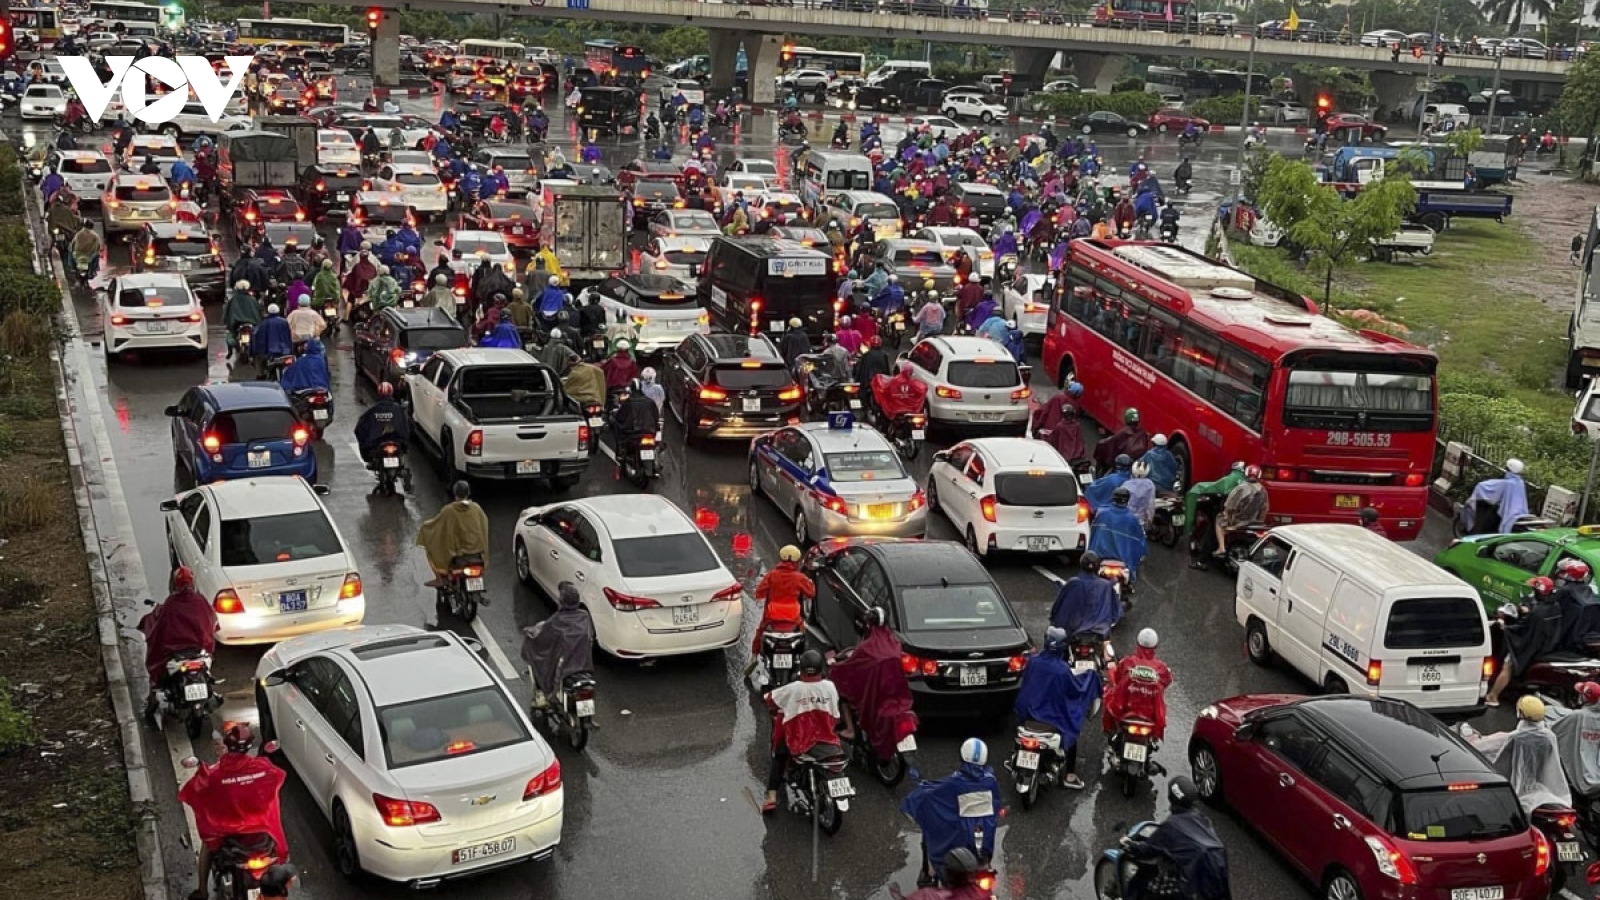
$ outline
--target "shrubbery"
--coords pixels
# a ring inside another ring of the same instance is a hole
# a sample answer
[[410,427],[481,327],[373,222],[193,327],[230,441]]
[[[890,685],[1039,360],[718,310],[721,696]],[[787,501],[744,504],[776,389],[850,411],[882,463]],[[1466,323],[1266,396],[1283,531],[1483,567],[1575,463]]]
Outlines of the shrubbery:
[[[1244,116],[1244,97],[1241,93],[1226,96],[1203,98],[1187,105],[1186,109],[1194,115],[1206,120],[1214,125],[1238,126]],[[1251,96],[1250,103],[1253,119],[1256,114],[1260,96]]]
[[15,708],[11,701],[9,686],[4,679],[0,679],[0,756],[8,755],[31,746],[37,738],[31,718],[26,712]]
[[1156,95],[1142,91],[1126,91],[1107,95],[1093,94],[1055,94],[1037,95],[1034,102],[1036,110],[1041,113],[1065,118],[1098,111],[1108,111],[1142,122],[1153,112],[1161,106],[1161,101]]

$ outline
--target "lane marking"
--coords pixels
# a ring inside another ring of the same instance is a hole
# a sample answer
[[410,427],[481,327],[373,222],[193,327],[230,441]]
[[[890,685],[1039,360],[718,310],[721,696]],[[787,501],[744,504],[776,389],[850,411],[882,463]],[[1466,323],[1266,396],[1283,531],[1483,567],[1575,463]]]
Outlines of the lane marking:
[[480,615],[474,617],[471,623],[471,627],[483,644],[491,660],[507,682],[512,683],[519,681],[520,675],[518,671],[512,664]]
[[1065,584],[1065,579],[1041,565],[1035,565],[1031,568],[1048,580],[1058,585]]

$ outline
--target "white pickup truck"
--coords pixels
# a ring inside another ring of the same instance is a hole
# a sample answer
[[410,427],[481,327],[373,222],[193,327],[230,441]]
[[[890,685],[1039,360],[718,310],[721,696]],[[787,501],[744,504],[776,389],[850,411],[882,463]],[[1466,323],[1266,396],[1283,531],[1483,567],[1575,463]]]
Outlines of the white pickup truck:
[[589,464],[589,426],[565,393],[555,373],[521,349],[471,348],[437,351],[423,365],[407,368],[406,387],[414,434],[440,458],[449,479],[468,477],[497,480],[547,480],[556,491],[574,487]]

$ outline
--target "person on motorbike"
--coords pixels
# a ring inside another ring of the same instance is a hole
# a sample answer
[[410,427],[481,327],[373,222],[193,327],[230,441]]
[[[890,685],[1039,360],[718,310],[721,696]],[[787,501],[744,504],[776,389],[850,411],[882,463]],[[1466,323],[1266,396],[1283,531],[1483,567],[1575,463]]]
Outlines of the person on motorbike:
[[167,677],[166,664],[173,655],[186,650],[200,650],[208,654],[214,653],[218,619],[210,601],[196,590],[193,572],[188,566],[179,566],[172,572],[172,590],[166,599],[143,616],[138,626],[145,639],[145,660],[150,689],[144,713],[147,722],[153,724],[158,707],[156,689]]
[[1004,813],[1004,802],[991,766],[987,744],[978,738],[968,738],[960,746],[960,765],[953,773],[938,781],[921,781],[905,797],[898,808],[918,825],[922,833],[924,864],[918,883],[926,885],[945,881],[948,877],[941,863],[952,849],[965,848],[984,864],[993,856],[998,819]]
[[874,335],[870,340],[866,349],[856,362],[852,375],[857,385],[872,385],[878,376],[888,376],[892,369],[891,359],[884,349],[881,336]]
[[521,333],[513,321],[505,313],[503,308],[496,307],[489,310],[489,315],[495,318],[492,327],[478,340],[478,346],[490,348],[523,349],[524,343]]
[[1098,574],[1102,561],[1099,555],[1086,550],[1079,558],[1080,571],[1076,576],[1062,583],[1049,615],[1050,626],[1061,628],[1069,637],[1088,632],[1101,637],[1101,663],[1110,662],[1111,650],[1108,642],[1110,632],[1121,618],[1123,609],[1111,582]]
[[340,298],[340,285],[334,270],[334,264],[332,258],[324,258],[320,262],[311,283],[311,298],[313,307],[319,309],[331,304],[336,305]]
[[56,190],[47,201],[48,211],[46,215],[46,222],[56,242],[58,250],[62,251],[63,262],[71,265],[71,260],[66,250],[84,221],[77,206],[75,195],[66,190]]
[[1164,239],[1170,234],[1174,240],[1178,232],[1178,226],[1181,215],[1181,211],[1169,200],[1160,210],[1161,234]]
[[564,390],[573,400],[581,405],[591,405],[604,406],[606,399],[605,372],[597,365],[585,362],[580,358],[572,357],[566,370],[562,373]]
[[1151,723],[1153,727],[1151,737],[1158,742],[1163,738],[1166,721],[1165,690],[1171,685],[1172,675],[1166,664],[1156,656],[1160,638],[1154,629],[1144,628],[1138,633],[1134,653],[1110,664],[1108,670],[1108,682],[1103,705],[1103,729],[1108,734],[1113,733],[1122,721],[1132,718]]
[[151,176],[161,176],[161,167],[156,161],[153,155],[147,154],[144,158],[143,162],[138,170],[140,175]]
[[1197,807],[1199,792],[1190,777],[1181,775],[1170,780],[1168,788],[1170,815],[1146,838],[1124,838],[1124,852],[1139,866],[1123,893],[1126,900],[1144,900],[1152,880],[1165,870],[1177,875],[1179,894],[1186,900],[1230,900],[1230,892],[1226,848],[1209,820]]
[[918,718],[912,710],[913,700],[902,664],[902,644],[887,625],[887,614],[882,607],[872,607],[856,619],[855,626],[861,637],[859,644],[840,652],[830,665],[831,677],[844,701],[842,739],[853,741],[857,725],[865,732],[874,754],[880,760],[894,760],[900,742],[917,731]]
[[370,305],[372,313],[398,305],[402,288],[391,273],[390,266],[380,265],[376,268],[377,275],[368,286],[365,298]]
[[561,581],[557,588],[557,610],[539,623],[524,628],[520,656],[529,665],[534,684],[533,707],[537,711],[548,708],[550,696],[557,692],[565,677],[594,670],[592,648],[596,637],[592,616],[582,604],[579,590],[572,581]]
[[769,692],[764,699],[773,713],[772,757],[766,784],[766,794],[760,810],[769,814],[777,809],[777,792],[782,786],[791,756],[805,753],[822,744],[838,746],[839,738],[836,732],[841,713],[839,693],[836,687],[826,676],[826,663],[822,653],[808,648],[796,661],[797,678]]
[[586,137],[580,148],[579,153],[580,162],[592,165],[600,164],[602,156],[601,150],[595,142],[592,136]]
[[1577,796],[1590,803],[1600,795],[1600,684],[1593,682],[1582,682],[1574,685],[1577,706],[1551,723],[1551,729],[1556,738],[1559,752],[1571,788]]
[[655,401],[644,393],[642,381],[636,377],[626,385],[623,392],[618,398],[617,406],[612,415],[612,429],[619,451],[629,443],[643,437],[656,435],[661,430],[660,410]]
[[1155,484],[1158,494],[1176,490],[1179,476],[1177,459],[1168,448],[1168,440],[1166,435],[1158,433],[1151,437],[1151,447],[1137,461],[1144,463],[1148,467],[1150,480]]
[[646,367],[641,371],[639,380],[640,386],[639,391],[656,405],[658,416],[663,414],[666,398],[664,389],[657,381],[658,374],[653,367]]
[[387,381],[381,381],[377,388],[377,401],[363,412],[355,424],[354,433],[361,459],[372,469],[376,455],[384,443],[398,443],[399,456],[404,457],[409,446],[410,430],[410,420],[404,406],[393,399],[393,385]]
[[1555,584],[1551,578],[1536,576],[1527,580],[1521,605],[1502,605],[1491,625],[1502,629],[1505,652],[1494,681],[1484,699],[1486,706],[1498,706],[1500,697],[1514,678],[1520,678],[1533,663],[1546,656],[1560,652],[1564,632],[1561,606],[1554,599]]
[[1154,512],[1154,502],[1157,492],[1157,486],[1150,476],[1150,467],[1142,462],[1134,462],[1131,467],[1131,477],[1121,486],[1129,492],[1129,500],[1128,507],[1139,521],[1142,528],[1148,531]]
[[855,357],[860,353],[863,345],[863,336],[854,326],[854,317],[847,315],[842,315],[839,321],[839,326],[835,333],[834,338],[838,345],[844,349],[850,357]]
[[1034,412],[1031,424],[1033,437],[1046,442],[1056,449],[1069,464],[1088,463],[1089,452],[1083,437],[1077,404],[1083,393],[1083,386],[1074,380],[1067,385],[1066,389],[1055,394]]
[[943,885],[931,883],[906,896],[903,900],[988,900],[992,895],[990,891],[991,886],[980,883],[980,878],[984,870],[974,853],[966,847],[955,847],[943,856]]
[[1112,491],[1110,505],[1094,507],[1088,549],[1105,558],[1121,560],[1128,566],[1129,588],[1136,582],[1139,568],[1148,551],[1148,546],[1143,526],[1137,516],[1129,507],[1131,491],[1124,483]]
[[1525,468],[1521,460],[1513,458],[1506,461],[1504,477],[1481,481],[1475,486],[1462,511],[1468,533],[1510,533],[1518,519],[1529,514],[1526,486],[1522,476]]
[[294,355],[294,344],[291,329],[277,304],[268,304],[267,315],[254,330],[251,346],[252,357],[257,360],[259,378],[265,379],[267,361]]
[[1214,523],[1217,548],[1213,552],[1213,557],[1220,558],[1226,555],[1226,534],[1252,523],[1265,521],[1269,507],[1269,499],[1265,488],[1261,484],[1262,471],[1260,467],[1252,464],[1245,467],[1243,480],[1230,490],[1221,512]]
[[1101,682],[1098,670],[1092,668],[1078,675],[1063,657],[1068,647],[1069,632],[1053,625],[1046,629],[1043,648],[1033,654],[1023,672],[1013,711],[1019,725],[1042,723],[1060,735],[1064,762],[1061,781],[1062,787],[1079,791],[1085,785],[1076,773],[1077,752],[1076,743],[1085,720],[1101,693]]
[[872,399],[886,422],[891,424],[900,416],[921,413],[925,408],[928,386],[912,375],[912,364],[902,359],[896,374],[892,377],[881,375],[875,377],[871,383]]
[[223,735],[220,758],[213,766],[201,763],[177,793],[179,800],[193,811],[195,826],[202,845],[198,852],[197,889],[189,895],[189,900],[206,900],[210,895],[209,885],[212,856],[227,838],[264,833],[270,835],[276,846],[276,859],[281,862],[289,859],[289,848],[281,822],[279,792],[286,778],[286,773],[264,757],[250,754],[256,736],[248,722],[232,724]]
[[1123,414],[1124,428],[1101,440],[1096,446],[1094,456],[1097,465],[1103,470],[1109,468],[1113,460],[1120,455],[1125,455],[1132,459],[1141,458],[1151,447],[1150,435],[1144,429],[1141,423],[1141,416],[1138,409],[1129,406]]
[[[486,565],[488,561],[488,520],[482,508],[471,499],[471,488],[466,480],[457,480],[452,487],[452,500],[435,516],[425,521],[419,529],[415,544],[423,548],[434,577],[425,585],[443,591],[453,559],[474,555],[481,557]],[[487,605],[487,596],[479,602]]]
[[756,601],[762,605],[762,615],[753,635],[751,659],[745,670],[746,675],[753,671],[760,654],[762,638],[769,625],[781,625],[785,627],[799,627],[803,621],[803,603],[816,599],[816,589],[813,580],[800,570],[801,551],[796,545],[786,545],[779,550],[779,563],[761,578],[753,595]]
[[69,246],[73,268],[82,280],[86,282],[94,280],[99,274],[100,260],[105,245],[90,220],[84,219]]
[[836,148],[848,148],[850,139],[849,130],[847,123],[841,120],[836,126],[831,141],[832,145]]
[[943,333],[946,316],[946,311],[936,292],[928,292],[926,301],[915,311],[914,320],[917,329],[914,341],[919,341],[924,338]]
[[349,303],[353,307],[359,299],[365,296],[370,286],[378,277],[378,265],[373,258],[367,242],[363,242],[357,260],[345,274],[342,285]]
[[[1193,528],[1197,528],[1196,510],[1200,500],[1215,497],[1227,497],[1237,485],[1244,480],[1245,463],[1237,460],[1222,478],[1209,482],[1203,482],[1192,485],[1185,495],[1185,521]],[[1202,534],[1198,529],[1191,533],[1190,545],[1191,559],[1190,568],[1207,569],[1214,533],[1208,531]]]
[[548,331],[557,324],[559,313],[565,309],[570,299],[568,292],[562,288],[559,276],[550,274],[535,303],[539,329]]
[[1563,769],[1559,741],[1546,718],[1546,705],[1538,696],[1529,695],[1521,698],[1516,705],[1517,724],[1512,731],[1469,739],[1475,749],[1484,756],[1499,773],[1508,779],[1525,813],[1531,815],[1539,806],[1573,807],[1572,793]]
[[173,164],[168,180],[174,189],[180,189],[187,184],[192,190],[197,184],[198,179],[195,171],[184,158],[179,157]]
[[1132,458],[1126,454],[1119,454],[1113,461],[1111,470],[1085,487],[1082,494],[1093,511],[1111,504],[1113,492],[1131,478]]
[[249,282],[241,280],[234,284],[234,289],[229,293],[223,314],[223,320],[227,343],[230,349],[236,346],[240,326],[249,325],[254,329],[262,320],[260,305],[249,292]]
[[314,338],[319,338],[326,327],[326,319],[312,308],[312,301],[310,295],[302,295],[286,318],[290,328],[292,341],[298,346]]
[[1190,190],[1193,176],[1191,161],[1185,157],[1174,170],[1173,183],[1180,192],[1186,192]]
[[298,393],[320,390],[331,394],[331,380],[323,345],[319,339],[313,337],[305,341],[303,353],[291,364],[284,368],[279,380],[280,384],[286,392],[292,396]]
[[1597,598],[1591,583],[1592,573],[1589,564],[1570,556],[1563,556],[1549,574],[1555,587],[1553,598],[1562,612],[1562,634],[1559,647],[1565,651],[1593,657],[1595,648],[1600,647],[1600,598]]

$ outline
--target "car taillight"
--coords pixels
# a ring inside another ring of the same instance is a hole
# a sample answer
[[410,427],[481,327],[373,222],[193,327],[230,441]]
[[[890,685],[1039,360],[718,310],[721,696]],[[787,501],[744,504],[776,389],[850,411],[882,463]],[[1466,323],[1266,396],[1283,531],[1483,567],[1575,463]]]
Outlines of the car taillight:
[[591,432],[590,427],[586,424],[580,424],[578,428],[578,443],[580,447],[587,447],[591,440]]
[[1365,671],[1367,685],[1378,686],[1381,680],[1382,670],[1382,662],[1378,660],[1370,660]]
[[233,589],[223,589],[216,594],[213,601],[213,610],[219,614],[233,614],[242,613],[244,609],[242,602]]
[[726,602],[741,601],[743,592],[742,584],[735,583],[713,594],[712,602]]
[[1077,511],[1077,522],[1081,524],[1088,521],[1090,517],[1090,507],[1086,499],[1081,499],[1076,503]]
[[1422,485],[1424,480],[1423,474],[1414,472],[1406,475],[1404,482],[1405,486],[1410,487],[1418,487]]
[[916,675],[931,676],[937,674],[937,661],[930,659],[922,658],[910,653],[901,653],[901,664],[903,673],[907,675]]
[[197,323],[202,321],[203,317],[201,313],[197,312],[191,312],[185,318],[185,320],[191,323]]
[[841,498],[831,495],[817,494],[818,501],[825,509],[843,515],[848,515],[849,507],[847,503]]
[[1028,657],[1024,654],[1018,654],[1011,656],[1008,660],[1008,671],[1014,673],[1022,671],[1027,666]]
[[721,401],[727,399],[727,392],[718,388],[712,387],[702,387],[699,392],[699,398],[702,400]]
[[790,402],[800,400],[802,391],[800,387],[797,385],[779,391],[778,396],[778,400]]
[[115,326],[124,326],[127,324],[128,320],[126,316],[119,314],[113,314],[110,320],[111,324]]
[[1024,386],[1011,392],[1010,399],[1014,402],[1028,399],[1031,395],[1031,388]]
[[304,447],[309,440],[310,436],[309,430],[303,427],[296,427],[291,434],[292,440],[297,447]]
[[913,512],[922,509],[926,504],[926,493],[920,488],[916,490],[908,504],[908,511]]
[[617,610],[621,612],[635,612],[645,609],[660,608],[661,604],[654,599],[624,594],[607,587],[603,589],[603,594],[608,602]]
[[1482,676],[1482,680],[1489,681],[1494,678],[1496,671],[1496,659],[1492,656],[1485,657],[1481,668]]
[[362,594],[363,586],[359,573],[351,572],[346,575],[339,591],[339,600],[352,599]]
[[981,513],[985,521],[992,523],[997,522],[997,498],[993,495],[989,495],[982,498],[980,502]]
[[483,449],[484,437],[484,432],[480,429],[475,429],[468,434],[464,446],[464,451],[467,456],[477,457],[481,457]]
[[391,827],[405,827],[441,821],[439,811],[430,803],[389,798],[378,794],[373,794],[373,800],[384,823]]
[[202,445],[208,453],[215,454],[220,451],[221,443],[220,438],[214,434],[208,433],[202,437]]
[[562,775],[559,760],[552,760],[550,766],[530,780],[525,788],[523,802],[550,794],[562,787]]
[[103,205],[111,209],[116,209],[120,207],[120,202],[115,199],[107,199],[103,201]]
[[[1545,875],[1549,868],[1551,861],[1551,850],[1549,841],[1541,831],[1534,829],[1532,833],[1535,839],[1535,851],[1534,876],[1539,877]],[[1414,883],[1415,876],[1413,872],[1413,881],[1404,883]]]
[[936,396],[946,399],[957,400],[962,399],[962,392],[955,388],[943,385],[938,385],[935,390]]

